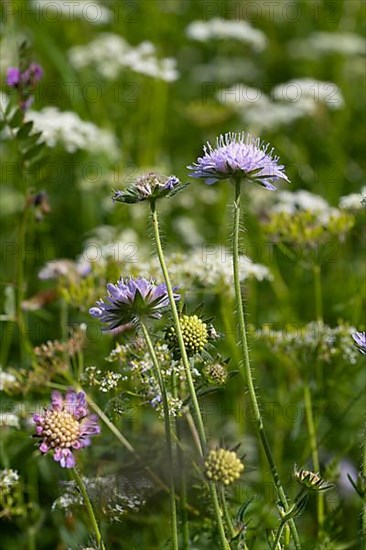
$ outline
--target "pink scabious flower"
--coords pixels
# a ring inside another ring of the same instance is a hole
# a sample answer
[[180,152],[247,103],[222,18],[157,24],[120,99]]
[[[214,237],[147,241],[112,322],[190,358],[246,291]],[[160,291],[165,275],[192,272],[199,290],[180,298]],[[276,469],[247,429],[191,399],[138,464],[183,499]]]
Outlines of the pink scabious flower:
[[44,413],[33,415],[33,421],[36,427],[34,437],[39,438],[40,442],[39,450],[44,454],[52,450],[54,460],[60,463],[61,467],[65,468],[73,468],[76,463],[73,451],[78,450],[91,444],[90,436],[96,435],[100,433],[100,428],[98,424],[98,419],[96,415],[90,415],[86,401],[86,395],[82,392],[78,393],[71,389],[66,392],[64,398],[58,390],[52,393],[51,405],[44,409]]
[[260,139],[254,137],[247,133],[229,133],[218,136],[215,149],[208,142],[204,149],[204,156],[198,158],[197,162],[186,167],[193,172],[189,175],[194,178],[202,179],[209,185],[216,183],[217,181],[231,178],[235,179],[239,178],[251,182],[258,183],[269,190],[276,190],[274,183],[280,179],[289,181],[284,171],[284,166],[279,163],[279,158],[273,154],[274,149],[269,149],[269,144],[262,143]]

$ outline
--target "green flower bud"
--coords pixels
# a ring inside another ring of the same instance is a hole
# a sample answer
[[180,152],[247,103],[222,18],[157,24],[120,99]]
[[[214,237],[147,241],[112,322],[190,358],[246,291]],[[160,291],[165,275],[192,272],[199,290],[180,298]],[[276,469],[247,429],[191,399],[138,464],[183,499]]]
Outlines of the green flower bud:
[[315,473],[308,470],[303,469],[299,469],[298,470],[296,466],[294,470],[294,475],[297,482],[304,487],[310,490],[315,491],[324,491],[329,490],[334,485],[322,479],[318,473]]
[[221,363],[216,362],[214,363],[209,363],[204,366],[203,372],[210,382],[215,384],[224,385],[227,379],[228,373],[225,365]]
[[241,472],[244,470],[244,466],[234,451],[230,451],[226,449],[220,448],[221,449],[211,450],[206,458],[204,466],[205,466],[205,476],[211,481],[221,483],[226,486],[232,483],[241,476]]
[[[190,316],[184,315],[180,317],[180,324],[184,343],[188,355],[195,355],[203,350],[208,341],[208,334],[207,325],[196,315]],[[166,337],[172,349],[178,349],[179,347],[178,339],[174,327],[170,327],[167,333]]]

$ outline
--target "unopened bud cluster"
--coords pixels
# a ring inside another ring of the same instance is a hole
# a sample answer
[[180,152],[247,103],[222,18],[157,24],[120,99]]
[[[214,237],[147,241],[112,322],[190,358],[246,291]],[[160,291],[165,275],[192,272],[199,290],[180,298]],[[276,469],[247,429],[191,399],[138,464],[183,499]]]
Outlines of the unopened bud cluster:
[[226,449],[211,450],[208,455],[205,461],[205,474],[208,479],[215,482],[221,483],[227,486],[239,478],[244,468],[244,466],[234,451],[230,451]]
[[215,362],[213,363],[209,363],[205,365],[204,369],[204,373],[210,382],[214,384],[224,385],[226,383],[228,374],[226,367],[223,363]]
[[333,487],[334,485],[322,479],[319,474],[303,469],[298,470],[295,466],[294,474],[296,481],[304,487],[310,490],[319,491],[325,491]]
[[[208,341],[208,336],[207,325],[196,315],[189,316],[187,315],[180,316],[180,323],[184,344],[188,355],[195,355],[203,350]],[[168,331],[167,335],[167,339],[172,348],[179,348],[178,337],[177,339],[175,328],[171,327]]]

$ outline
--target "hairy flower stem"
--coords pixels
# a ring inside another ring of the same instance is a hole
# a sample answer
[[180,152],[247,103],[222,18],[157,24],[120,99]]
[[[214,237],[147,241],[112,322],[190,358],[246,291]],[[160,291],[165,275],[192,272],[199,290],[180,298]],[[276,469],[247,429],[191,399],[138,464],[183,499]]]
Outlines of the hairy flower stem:
[[100,532],[92,506],[91,502],[87,493],[85,485],[79,473],[75,466],[72,470],[70,470],[71,474],[79,488],[84,500],[87,512],[93,529],[95,534],[97,546],[99,550],[105,550],[105,546]]
[[170,504],[172,533],[172,547],[174,550],[178,550],[178,536],[177,515],[175,495],[174,470],[172,434],[172,426],[170,420],[169,407],[165,384],[160,370],[160,366],[147,328],[143,321],[140,320],[140,324],[154,367],[154,372],[158,382],[162,398],[164,417],[165,432],[167,447],[170,474],[169,478],[170,492]]
[[[190,545],[189,526],[187,504],[187,483],[185,466],[184,461],[184,451],[182,443],[183,436],[182,425],[178,418],[176,424],[177,443],[176,448],[178,468],[180,473],[180,500],[182,532],[182,542],[183,550],[189,550]],[[178,387],[181,395],[183,392],[183,384],[179,382],[174,372],[172,374],[172,394],[174,398],[178,398]]]
[[[176,304],[174,297],[173,289],[166,264],[160,237],[158,218],[155,201],[150,202],[151,208],[152,219],[156,248],[160,264],[167,289],[172,312],[175,331],[178,340],[180,352],[185,371],[186,377],[196,419],[198,432],[202,451],[202,456],[206,452],[207,444],[203,421],[194,385],[189,361],[185,347]],[[220,543],[222,550],[226,550],[230,549],[229,543],[227,542],[215,484],[210,481],[209,487],[219,533]]]
[[224,513],[225,519],[230,535],[231,539],[233,539],[236,535],[229,510],[227,504],[224,485],[221,485],[220,490],[222,505]]
[[[320,467],[318,453],[316,430],[313,416],[311,394],[308,382],[306,382],[304,386],[304,398],[308,428],[309,433],[313,467],[316,472],[320,472]],[[315,298],[315,307],[316,319],[319,324],[323,322],[322,290],[321,277],[321,268],[318,263],[314,263],[313,266],[314,290]],[[318,535],[321,533],[324,521],[324,496],[322,492],[317,492],[317,511]],[[319,386],[322,387],[323,383],[323,375],[321,363],[318,363],[317,376]]]
[[[239,273],[239,239],[241,206],[240,208],[241,179],[235,179],[234,223],[233,264],[233,268],[235,292],[239,327],[240,343],[242,349],[243,359],[243,363],[239,362],[239,369],[240,373],[248,387],[251,404],[253,409],[256,426],[258,433],[270,470],[278,496],[285,513],[287,512],[289,507],[286,495],[279,477],[264,427],[263,420],[260,411],[251,371],[246,328]],[[296,526],[294,520],[290,519],[290,526],[296,549],[300,549],[300,544]]]

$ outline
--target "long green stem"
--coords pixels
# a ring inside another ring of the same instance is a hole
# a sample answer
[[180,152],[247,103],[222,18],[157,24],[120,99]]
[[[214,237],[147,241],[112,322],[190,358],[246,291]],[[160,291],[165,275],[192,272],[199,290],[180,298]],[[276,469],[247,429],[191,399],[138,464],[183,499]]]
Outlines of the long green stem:
[[165,432],[169,464],[170,475],[169,479],[170,489],[170,505],[172,529],[172,546],[174,550],[178,550],[178,535],[177,516],[175,494],[174,469],[172,435],[172,428],[170,420],[169,407],[165,385],[160,369],[157,357],[149,333],[145,324],[140,319],[140,325],[145,338],[154,367],[154,372],[158,382],[162,398],[164,418]]
[[83,497],[88,514],[91,524],[95,534],[97,545],[101,550],[105,550],[105,546],[98,526],[91,502],[87,493],[85,485],[79,473],[75,466],[71,471],[71,473],[80,490]]
[[[161,242],[157,211],[155,201],[151,202],[151,209],[153,228],[157,253],[167,289],[172,312],[174,325],[179,345],[180,352],[185,371],[186,377],[196,419],[202,453],[205,453],[207,445],[206,438],[202,416],[192,377],[190,364],[185,347],[176,304],[174,297],[173,289],[166,264]],[[209,487],[219,533],[220,543],[223,550],[229,549],[230,547],[226,539],[216,488],[214,484],[210,482]]]
[[[177,443],[176,447],[178,467],[180,474],[180,494],[181,500],[180,505],[181,511],[182,533],[183,550],[189,550],[190,542],[187,503],[187,483],[184,456],[184,451],[182,443],[183,438],[182,425],[178,418],[176,422],[176,427]],[[174,372],[173,371],[172,380],[172,394],[174,398],[178,398],[178,385],[181,393],[183,393],[182,388],[183,384],[178,381]]]
[[[319,459],[317,442],[316,431],[313,414],[312,400],[309,385],[306,381],[304,384],[304,397],[305,411],[308,430],[310,443],[311,454],[312,458],[313,468],[315,472],[320,472],[320,466]],[[317,492],[317,512],[318,530],[321,531],[324,521],[324,496],[322,492]]]
[[[234,221],[233,266],[234,281],[239,327],[240,340],[243,356],[243,363],[239,363],[239,370],[248,388],[257,430],[271,473],[278,497],[286,513],[288,509],[288,504],[285,492],[281,483],[265,431],[262,417],[260,411],[252,376],[247,340],[247,336],[239,273],[239,248],[240,214],[241,212],[240,203],[241,182],[238,178],[235,182]],[[296,527],[294,520],[290,520],[290,525],[293,538],[297,549],[301,548]]]
[[25,244],[26,229],[27,225],[29,207],[27,203],[25,203],[19,224],[18,230],[17,247],[17,278],[16,276],[17,286],[16,315],[18,326],[20,343],[19,347],[22,359],[25,357],[24,350],[30,351],[31,347],[28,338],[22,306],[24,295],[24,266]]
[[230,537],[233,539],[236,535],[234,527],[232,521],[230,513],[228,509],[225,493],[225,489],[224,485],[221,485],[220,491],[221,495],[222,506],[223,508],[225,520],[230,534]]

